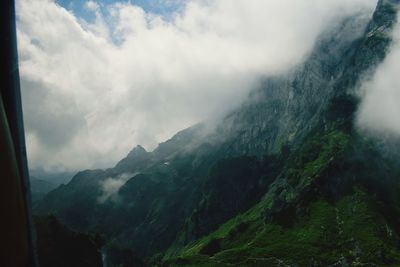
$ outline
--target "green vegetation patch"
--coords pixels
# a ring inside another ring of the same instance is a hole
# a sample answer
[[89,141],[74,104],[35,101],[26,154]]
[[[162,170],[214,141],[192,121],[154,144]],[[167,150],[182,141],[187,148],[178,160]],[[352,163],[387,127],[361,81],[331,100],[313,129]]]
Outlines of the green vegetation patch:
[[334,131],[323,135],[317,135],[316,137],[312,138],[302,147],[298,153],[295,153],[295,157],[287,170],[287,174],[290,184],[294,185],[300,183],[304,186],[308,186],[316,179],[320,177],[322,173],[343,157],[344,154],[350,143],[350,136],[344,132],[338,131]]
[[[217,231],[186,247],[174,258],[166,259],[166,266],[277,266],[282,263],[291,264],[295,263],[301,266],[325,266],[339,262],[343,257],[354,266],[369,263],[377,264],[379,266],[400,266],[400,251],[396,244],[390,227],[379,213],[375,210],[373,198],[369,196],[359,189],[355,189],[351,195],[344,197],[336,203],[329,203],[323,200],[314,201],[310,206],[308,214],[299,220],[294,227],[286,228],[277,224],[265,223],[260,215],[257,220],[246,218],[246,215],[252,215],[252,211],[241,215],[221,226]],[[211,246],[213,253],[204,253],[209,251]]]

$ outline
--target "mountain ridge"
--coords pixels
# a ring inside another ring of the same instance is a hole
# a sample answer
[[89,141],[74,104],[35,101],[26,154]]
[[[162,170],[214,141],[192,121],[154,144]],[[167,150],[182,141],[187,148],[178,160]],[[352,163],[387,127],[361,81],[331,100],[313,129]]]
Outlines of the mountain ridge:
[[[256,266],[330,266],[342,266],[358,264],[379,264],[392,267],[400,263],[398,218],[399,199],[394,194],[400,185],[393,179],[398,173],[397,160],[392,161],[377,152],[372,141],[360,135],[353,126],[353,117],[359,101],[353,94],[359,84],[385,57],[391,42],[390,32],[396,21],[399,0],[380,0],[371,20],[362,15],[346,19],[317,43],[315,48],[303,65],[286,75],[264,79],[260,88],[252,93],[251,99],[229,115],[211,133],[203,123],[183,130],[150,153],[139,147],[134,149],[113,168],[105,170],[88,170],[77,174],[70,183],[51,192],[34,208],[40,214],[51,212],[71,228],[82,231],[97,231],[131,249],[147,260],[150,265],[181,266]],[[123,174],[132,175],[118,191],[118,201],[108,200],[100,204],[98,198],[105,190],[100,184],[109,179],[114,179]],[[376,164],[367,164],[372,156]],[[274,239],[274,244],[265,240]],[[361,220],[369,222],[366,226]],[[338,242],[338,246],[329,242]]]

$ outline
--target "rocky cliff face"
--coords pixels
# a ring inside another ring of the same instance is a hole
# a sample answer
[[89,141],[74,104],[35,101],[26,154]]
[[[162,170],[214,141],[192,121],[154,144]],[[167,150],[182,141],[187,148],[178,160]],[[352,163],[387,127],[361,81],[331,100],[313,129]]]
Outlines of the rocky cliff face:
[[260,89],[253,92],[248,102],[241,108],[225,119],[224,124],[230,125],[228,136],[232,136],[229,149],[232,154],[244,154],[261,155],[267,153],[278,153],[284,144],[289,145],[301,142],[304,137],[320,120],[321,114],[335,93],[335,85],[343,74],[357,47],[358,42],[362,38],[370,18],[364,13],[357,16],[344,19],[321,36],[314,49],[303,64],[292,70],[287,74],[277,77],[267,78],[263,81]]
[[258,89],[254,90],[244,104],[226,117],[211,132],[206,123],[194,126],[179,133],[150,153],[138,146],[113,168],[105,170],[85,171],[77,174],[70,183],[51,192],[35,207],[37,213],[53,213],[72,229],[101,232],[109,239],[133,250],[152,264],[208,266],[223,266],[227,265],[248,266],[341,266],[370,263],[392,266],[400,265],[399,234],[399,216],[400,200],[396,195],[400,188],[396,175],[400,172],[397,158],[386,158],[377,152],[373,143],[359,135],[353,128],[353,116],[358,101],[352,94],[359,84],[384,58],[391,41],[391,31],[396,20],[399,0],[380,0],[373,17],[364,14],[344,19],[323,34],[304,63],[283,75],[265,78]]

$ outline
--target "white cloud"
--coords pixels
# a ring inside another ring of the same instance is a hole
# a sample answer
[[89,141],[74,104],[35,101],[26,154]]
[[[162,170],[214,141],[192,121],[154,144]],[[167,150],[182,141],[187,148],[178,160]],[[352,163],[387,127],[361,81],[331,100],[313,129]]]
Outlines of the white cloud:
[[204,119],[217,116],[238,105],[261,76],[279,73],[301,62],[312,47],[318,35],[338,18],[363,9],[371,11],[377,0],[234,0],[189,0],[181,11],[168,19],[146,12],[139,7],[131,4],[117,4],[105,7],[102,13],[89,1],[87,7],[95,12],[96,18],[94,23],[84,22],[50,0],[17,0],[19,50],[25,119],[27,126],[28,155],[31,168],[62,169],[75,169],[111,166],[137,144],[141,144],[150,149],[176,132]]
[[119,201],[118,200],[118,192],[121,187],[130,179],[138,174],[138,173],[133,174],[129,173],[124,173],[116,177],[110,177],[100,182],[100,186],[102,191],[102,196],[98,197],[98,201],[99,203],[103,203],[109,199],[115,202]]
[[85,4],[85,6],[88,10],[95,11],[99,11],[100,9],[100,8],[99,4],[94,1],[90,0],[89,2],[88,0]]
[[398,22],[393,32],[393,43],[391,48],[383,63],[379,66],[371,80],[365,83],[362,88],[362,101],[358,112],[357,121],[357,125],[363,130],[376,135],[393,136],[400,137],[400,52],[400,22]]

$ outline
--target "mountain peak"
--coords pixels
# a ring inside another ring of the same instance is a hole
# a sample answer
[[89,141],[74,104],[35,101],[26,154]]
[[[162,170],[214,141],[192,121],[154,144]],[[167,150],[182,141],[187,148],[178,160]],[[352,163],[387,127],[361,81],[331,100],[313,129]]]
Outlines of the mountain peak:
[[138,145],[132,149],[125,158],[116,164],[115,169],[116,170],[120,172],[135,172],[147,165],[152,153],[147,152],[141,145]]
[[134,156],[138,156],[143,155],[148,153],[145,149],[145,148],[140,145],[138,145],[135,147],[129,152],[128,157]]

